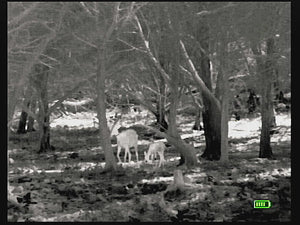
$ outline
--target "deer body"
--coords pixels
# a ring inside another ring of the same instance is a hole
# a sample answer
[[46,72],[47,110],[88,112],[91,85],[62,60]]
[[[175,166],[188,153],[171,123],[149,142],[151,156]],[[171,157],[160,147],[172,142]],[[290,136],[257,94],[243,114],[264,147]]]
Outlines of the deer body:
[[138,147],[137,149],[138,136],[135,130],[131,129],[128,129],[123,131],[117,135],[117,157],[120,163],[121,161],[121,160],[119,156],[121,149],[123,148],[125,149],[124,162],[126,162],[126,159],[128,153],[128,158],[129,162],[131,161],[131,157],[130,148],[133,147],[134,147],[136,154],[136,158],[138,163]]
[[153,160],[153,157],[156,157],[157,155],[158,154],[160,158],[159,164],[158,167],[159,167],[163,164],[165,160],[164,161],[164,156],[165,144],[162,142],[153,142],[155,143],[151,143],[149,146],[148,152],[144,152],[145,158],[145,162],[148,162]]

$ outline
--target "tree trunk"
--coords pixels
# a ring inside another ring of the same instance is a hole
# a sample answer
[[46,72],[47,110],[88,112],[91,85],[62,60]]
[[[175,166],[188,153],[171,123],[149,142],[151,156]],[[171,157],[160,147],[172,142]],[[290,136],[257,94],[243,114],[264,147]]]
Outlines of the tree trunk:
[[[26,133],[26,128],[27,116],[28,116],[26,112],[22,110],[20,118],[18,127],[17,132],[18,134],[22,134]],[[29,104],[26,105],[29,106]]]
[[206,147],[203,154],[200,156],[202,157],[209,160],[219,160],[221,154],[220,150],[221,144],[221,112],[220,110],[204,100],[205,107],[207,108],[203,114],[203,118],[204,130]]
[[[206,147],[203,154],[200,156],[209,160],[219,160],[221,154],[220,150],[221,146],[221,108],[218,99],[214,95],[212,91],[212,84],[210,66],[210,60],[207,54],[210,50],[209,49],[209,27],[205,20],[201,25],[199,24],[196,36],[198,40],[204,51],[198,52],[194,56],[199,62],[195,66],[195,70],[191,64],[190,67],[191,69],[197,71],[201,74],[201,78],[194,75],[194,79],[197,83],[202,91],[204,110],[202,114],[203,118],[204,131],[205,137]],[[188,59],[188,56],[185,57]]]
[[99,123],[99,129],[100,143],[104,151],[105,157],[105,170],[107,171],[116,170],[116,161],[113,152],[111,144],[109,128],[108,128],[106,116],[105,91],[104,93],[105,87],[105,77],[103,65],[104,65],[103,61],[101,61],[105,59],[101,56],[102,53],[100,49],[98,57],[97,82],[97,115]]
[[[100,143],[104,151],[105,157],[105,171],[114,171],[117,167],[116,160],[114,156],[111,144],[110,133],[107,123],[106,114],[106,98],[105,91],[106,61],[107,57],[106,53],[107,53],[106,45],[114,29],[115,24],[114,20],[106,32],[102,40],[98,40],[97,45],[97,82],[96,86],[97,98],[96,104],[97,110],[97,115],[99,123],[99,127]],[[96,18],[96,28],[99,35],[104,32],[101,29],[102,25],[101,23],[102,19],[102,15],[100,13]],[[114,12],[118,14],[119,3],[114,3]],[[101,7],[100,3],[96,3],[99,11]],[[113,15],[114,18],[117,15]]]
[[[204,153],[200,156],[209,160],[219,160],[221,154],[220,150],[221,146],[221,111],[213,101],[207,95],[203,94],[204,111],[203,112],[203,121],[205,138],[206,146]],[[211,75],[210,68],[210,64],[209,66],[210,61],[208,57],[202,58],[199,70],[201,71],[202,77],[205,84],[210,91],[212,91]]]
[[263,85],[262,88],[262,101],[261,108],[262,124],[260,141],[260,145],[259,158],[272,158],[273,155],[272,150],[270,143],[270,130],[272,123],[272,85],[274,74],[274,39],[270,37],[267,41],[267,58],[265,63],[265,67],[261,68],[265,70],[260,70],[261,76],[261,80]]
[[163,79],[160,74],[160,82],[159,91],[160,95],[156,98],[158,98],[157,108],[158,116],[156,116],[157,120],[157,122],[161,125],[160,130],[161,131],[166,131],[168,128],[168,123],[165,118],[166,118],[165,101],[165,91],[166,85],[164,79]]
[[[196,165],[197,163],[196,152],[194,147],[190,145],[185,143],[180,137],[178,138],[171,137],[170,135],[166,136],[165,137],[171,145],[173,145],[183,158],[180,159],[184,162],[178,165],[183,165],[183,164],[187,166],[187,168],[190,168]],[[159,133],[160,135],[164,136],[164,135]]]
[[159,112],[155,114],[153,115],[155,115],[157,124],[161,125],[160,126],[159,129],[161,130],[159,131],[164,131],[168,130],[168,124],[165,119],[165,112],[164,110],[162,114],[162,111],[160,114]]
[[168,134],[178,142],[173,144],[179,153],[180,153],[181,157],[180,161],[180,165],[184,164],[188,168],[195,166],[197,163],[196,152],[193,146],[186,144],[181,138],[178,132],[176,124],[176,118],[178,105],[180,96],[179,87],[183,84],[180,75],[180,65],[181,61],[180,52],[180,45],[181,43],[179,33],[180,33],[180,29],[178,25],[180,21],[178,19],[177,13],[181,10],[177,8],[171,8],[167,7],[168,9],[168,15],[171,19],[171,23],[169,23],[169,32],[174,35],[167,40],[170,44],[175,47],[171,49],[166,49],[167,56],[170,61],[170,65],[169,74],[172,74],[171,78],[169,82],[171,94],[170,92],[170,98],[169,121]]
[[50,144],[50,131],[49,120],[49,116],[44,116],[44,120],[42,124],[40,124],[40,146],[39,153],[43,152],[47,152],[48,150],[52,150],[53,148]]
[[36,87],[37,92],[39,96],[39,114],[38,119],[40,138],[39,148],[38,153],[45,152],[52,149],[50,143],[50,130],[49,115],[47,115],[48,109],[48,94],[47,87],[49,71],[49,67],[46,66],[41,64],[37,64],[33,67],[36,74],[37,74],[34,81],[34,84]]
[[193,146],[190,146],[184,143],[179,134],[177,129],[176,122],[177,108],[179,100],[178,95],[179,97],[178,88],[178,75],[177,71],[174,71],[172,76],[172,80],[170,82],[171,89],[170,102],[169,124],[168,129],[168,134],[177,141],[172,143],[180,154],[181,158],[179,164],[180,165],[184,164],[188,167],[192,167],[192,166],[196,165],[197,162],[195,150]]
[[227,58],[228,58],[226,45],[227,47],[227,42],[223,40],[221,41],[220,64],[220,75],[222,76],[217,78],[219,79],[221,78],[221,83],[218,84],[222,87],[217,89],[222,90],[221,101],[221,150],[220,148],[221,154],[220,161],[224,162],[224,163],[228,162],[228,123],[229,115],[228,117],[229,103],[229,91],[228,74],[228,69]]
[[[21,113],[18,129],[17,132],[18,134],[25,133],[26,133],[26,125],[28,114],[23,109]],[[23,105],[27,106],[29,109],[30,103],[30,99],[32,95],[32,80],[31,76],[29,76],[29,80],[27,88],[25,94],[24,98]]]
[[[176,119],[178,100],[176,92],[178,92],[177,86],[173,84],[173,87],[171,88],[170,99],[170,109],[169,118],[168,133],[171,137],[176,139],[182,141],[177,129],[176,123]],[[182,165],[188,161],[192,161],[184,158],[186,158],[184,152],[179,151],[180,153],[180,160],[178,166]],[[177,151],[179,146],[178,145],[181,143],[177,143]],[[174,80],[170,82],[174,84]]]
[[[184,45],[182,41],[180,41],[181,47],[185,58],[189,68],[192,71],[190,72],[181,67],[183,71],[193,76],[194,81],[196,82],[202,92],[203,97],[204,109],[203,114],[202,112],[203,118],[204,130],[206,143],[206,147],[204,152],[201,157],[212,160],[219,160],[220,156],[221,136],[221,108],[219,100],[213,95],[212,90],[210,68],[210,61],[207,55],[200,57],[200,66],[196,69],[188,55]],[[206,48],[208,53],[208,43],[204,42],[202,46]],[[202,78],[198,75],[197,69],[203,75]]]
[[[221,120],[221,156],[220,160],[224,162],[227,162],[228,160],[228,94],[226,97],[224,93],[222,101]],[[229,91],[224,91],[227,92]]]
[[[27,126],[27,132],[30,132],[35,131],[34,126],[34,118],[30,116],[29,115]],[[36,111],[36,100],[35,96],[32,96],[31,102],[30,104],[30,108],[33,113],[37,112]]]

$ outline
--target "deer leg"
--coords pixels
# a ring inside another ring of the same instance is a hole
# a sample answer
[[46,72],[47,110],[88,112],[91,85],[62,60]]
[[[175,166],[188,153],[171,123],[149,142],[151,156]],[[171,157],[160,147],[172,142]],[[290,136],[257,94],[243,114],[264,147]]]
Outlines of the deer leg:
[[138,150],[137,146],[133,147],[135,148],[136,157],[137,163],[138,161]]
[[119,154],[120,154],[121,148],[122,147],[118,146],[117,153],[117,157],[119,162],[121,162],[121,160]]
[[125,150],[124,161],[125,164],[126,160],[128,152],[128,147],[125,147]]
[[129,157],[128,161],[129,160],[128,162],[131,162],[131,156],[130,149],[131,148],[127,147],[128,157],[129,155],[128,159]]
[[164,162],[164,157],[163,153],[160,153],[159,155],[160,159],[159,163],[159,167],[161,167],[162,164],[163,166]]
[[150,153],[148,159],[150,160],[147,160],[152,162],[153,156],[152,154],[151,154]]

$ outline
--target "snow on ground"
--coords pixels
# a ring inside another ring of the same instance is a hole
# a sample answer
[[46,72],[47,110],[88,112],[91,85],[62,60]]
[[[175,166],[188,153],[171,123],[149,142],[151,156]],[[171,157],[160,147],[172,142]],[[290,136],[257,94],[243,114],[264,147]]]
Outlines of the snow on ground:
[[277,114],[276,117],[276,122],[277,126],[291,126],[291,115],[289,114]]
[[95,126],[95,122],[97,114],[96,113],[86,112],[81,112],[79,113],[73,114],[69,113],[68,115],[65,115],[56,119],[52,119],[50,124],[51,128],[53,128],[57,126],[62,126],[60,127],[68,126],[71,130],[73,127],[77,129],[84,128],[90,128]]
[[[70,114],[66,115],[62,116],[64,117],[55,118],[51,118],[51,122],[50,126],[53,128],[57,126],[63,127],[68,126],[70,130],[71,129],[76,129],[89,128],[98,127],[98,124],[97,113],[91,112],[79,112],[75,114],[68,113]],[[134,114],[129,116],[131,120],[135,115],[138,119],[135,124],[145,124],[147,123],[155,117],[151,116],[144,112],[139,113],[141,114],[136,115],[137,113]],[[115,116],[115,112],[108,112],[106,116],[107,117],[108,125],[110,128],[112,126],[114,121],[110,119]],[[127,121],[126,119],[127,115],[125,115],[121,122],[120,120],[120,125],[126,127],[133,126],[132,121]]]
[[[259,116],[258,118],[248,119],[244,119],[237,121],[229,121],[228,126],[229,127],[228,136],[231,138],[238,138],[253,137],[257,137],[260,135],[261,123],[261,119]],[[290,114],[277,114],[276,117],[276,122],[277,126],[290,126],[291,124],[291,119]]]
[[257,136],[258,135],[258,131],[260,128],[261,122],[260,118],[255,118],[253,119],[244,119],[237,121],[229,121],[228,126],[228,136],[231,138],[242,138],[246,137]]
[[[260,133],[261,123],[261,119],[259,116],[258,118],[248,119],[248,118],[237,121],[229,121],[228,125],[229,129],[228,134],[229,138],[234,138],[259,137]],[[55,119],[51,122],[51,127],[61,126],[62,127],[66,125],[71,129],[74,128],[78,129],[79,128],[91,128],[99,125],[95,124],[96,118],[96,113],[86,112],[81,112],[76,114],[70,114],[66,116]],[[291,114],[276,114],[276,120],[277,126],[291,126]],[[182,137],[184,139],[191,137],[200,136],[204,131],[193,131],[193,133],[187,134],[183,134]],[[125,120],[123,126],[129,125]],[[166,141],[164,138],[162,141]]]

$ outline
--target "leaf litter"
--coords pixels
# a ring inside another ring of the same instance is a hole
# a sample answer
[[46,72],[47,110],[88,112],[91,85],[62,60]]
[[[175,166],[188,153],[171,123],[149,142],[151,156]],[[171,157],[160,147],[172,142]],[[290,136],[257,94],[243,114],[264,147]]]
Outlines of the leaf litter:
[[[276,118],[279,132],[273,135],[271,139],[275,160],[262,159],[258,158],[260,119],[233,121],[229,121],[229,162],[225,165],[219,162],[215,162],[200,160],[198,167],[188,170],[183,168],[183,175],[186,186],[183,190],[171,190],[167,189],[173,184],[175,169],[180,155],[171,148],[167,149],[165,153],[166,163],[164,168],[154,168],[153,164],[136,163],[135,158],[134,162],[118,164],[119,171],[112,173],[103,173],[104,161],[104,152],[99,146],[97,131],[90,121],[83,121],[77,114],[72,119],[68,118],[76,127],[79,123],[75,123],[74,119],[78,118],[81,122],[79,130],[73,129],[52,128],[51,138],[53,145],[57,146],[55,151],[37,155],[36,151],[35,134],[23,136],[12,135],[9,145],[9,154],[12,160],[9,166],[9,183],[13,196],[17,198],[18,204],[8,203],[8,221],[46,221],[50,222],[65,221],[112,221],[129,222],[165,221],[169,222],[194,221],[232,222],[249,221],[290,221],[291,215],[291,201],[290,120],[290,115],[278,114]],[[202,154],[205,146],[203,132],[193,132],[182,127],[183,138],[191,138],[199,156]],[[272,202],[272,207],[268,209],[254,209],[253,204],[254,200],[267,199]],[[139,142],[139,155],[148,148],[147,141]],[[93,120],[87,115],[81,115],[87,120]],[[65,125],[72,126],[59,121],[61,128]],[[113,144],[114,154],[116,154],[116,148]]]

